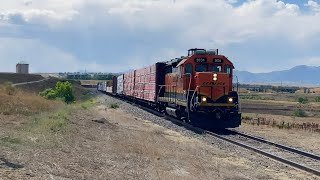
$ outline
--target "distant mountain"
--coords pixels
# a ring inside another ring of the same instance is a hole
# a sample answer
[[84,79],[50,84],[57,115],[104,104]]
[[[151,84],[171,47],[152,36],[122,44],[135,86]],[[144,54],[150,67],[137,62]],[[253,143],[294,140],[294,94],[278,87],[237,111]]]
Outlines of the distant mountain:
[[320,67],[312,66],[301,65],[292,68],[288,70],[279,71],[275,71],[267,73],[253,73],[246,71],[235,71],[235,73],[234,74],[238,76],[240,84],[241,83],[286,83],[303,84],[307,84],[320,85]]

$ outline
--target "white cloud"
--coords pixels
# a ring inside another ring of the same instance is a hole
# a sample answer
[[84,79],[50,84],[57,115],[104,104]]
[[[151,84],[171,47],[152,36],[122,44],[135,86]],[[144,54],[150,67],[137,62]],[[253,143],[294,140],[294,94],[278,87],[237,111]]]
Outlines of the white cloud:
[[310,8],[312,8],[310,9],[316,12],[320,12],[320,6],[317,2],[312,0],[308,0],[307,4],[304,5]]
[[[187,48],[196,47],[222,48],[222,52],[228,52],[226,55],[233,58],[238,67],[245,69],[256,69],[260,66],[271,68],[281,68],[289,63],[292,58],[289,53],[297,53],[296,50],[300,48],[307,49],[320,43],[320,21],[319,4],[314,1],[309,0],[307,5],[313,12],[303,13],[297,4],[292,4],[277,0],[249,0],[240,5],[234,6],[238,1],[234,0],[185,0],[181,1],[163,0],[107,0],[71,0],[67,1],[61,0],[6,0],[1,2],[0,11],[0,37],[8,37],[15,38],[16,44],[25,43],[25,38],[31,39],[38,46],[45,46],[41,58],[33,54],[34,62],[49,58],[44,54],[58,54],[60,59],[64,59],[72,69],[83,68],[77,65],[88,66],[95,70],[106,64],[117,64],[113,69],[129,69],[133,67],[137,67],[160,60],[168,60],[177,56],[185,55]],[[277,67],[273,67],[279,59],[270,54],[269,50],[252,52],[256,46],[282,49],[284,63]],[[305,51],[312,56],[320,56],[316,51]],[[51,64],[57,70],[64,67]],[[269,58],[271,62],[267,62],[259,57]],[[307,54],[295,54],[301,57],[307,57]],[[5,41],[5,49],[10,48]],[[22,49],[26,46],[16,46]],[[30,54],[37,53],[33,51],[29,51]]]

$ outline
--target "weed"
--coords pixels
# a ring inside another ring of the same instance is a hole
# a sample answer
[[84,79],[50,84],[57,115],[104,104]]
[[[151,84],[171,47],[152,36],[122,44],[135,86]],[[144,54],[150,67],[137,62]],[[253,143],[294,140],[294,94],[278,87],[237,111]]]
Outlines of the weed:
[[27,125],[26,129],[28,132],[35,133],[43,133],[41,134],[49,133],[53,133],[62,132],[67,129],[66,128],[69,123],[70,110],[69,108],[65,108],[52,113],[45,113],[41,115],[34,117],[32,121]]
[[111,103],[110,106],[110,108],[115,109],[119,108],[119,105],[116,103]]
[[315,98],[315,102],[320,102],[320,96],[319,96]]
[[13,87],[11,82],[5,82],[2,86],[2,88],[5,92],[6,94],[11,96],[16,95],[18,91],[17,90],[15,87]]
[[11,137],[9,136],[4,136],[6,137],[1,137],[0,140],[0,144],[8,145],[17,144],[21,144],[22,142],[20,139]]

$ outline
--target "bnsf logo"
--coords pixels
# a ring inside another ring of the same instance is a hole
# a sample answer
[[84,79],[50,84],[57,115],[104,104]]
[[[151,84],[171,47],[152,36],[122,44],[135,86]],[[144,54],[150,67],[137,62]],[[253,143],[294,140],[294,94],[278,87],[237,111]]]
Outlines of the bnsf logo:
[[225,84],[225,82],[203,82],[202,86],[203,85],[217,85],[224,86]]

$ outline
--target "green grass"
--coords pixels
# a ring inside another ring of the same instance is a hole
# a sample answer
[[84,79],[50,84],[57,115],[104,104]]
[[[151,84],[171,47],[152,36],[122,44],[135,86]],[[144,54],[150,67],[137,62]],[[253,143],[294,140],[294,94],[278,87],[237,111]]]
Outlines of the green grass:
[[22,142],[23,141],[19,138],[15,138],[10,136],[6,136],[4,137],[0,137],[0,145],[5,145],[9,146],[7,145],[12,145],[21,144]]
[[22,127],[20,128],[18,137],[20,137],[24,145],[31,146],[39,148],[57,148],[61,147],[63,143],[69,139],[64,138],[69,132],[73,132],[74,129],[71,122],[72,114],[78,112],[76,111],[82,108],[85,109],[92,107],[97,103],[94,99],[89,99],[91,100],[79,102],[74,104],[65,105],[59,109],[53,112],[42,113],[42,114],[32,117],[30,121]]
[[69,117],[71,114],[71,112],[69,108],[64,108],[66,109],[61,109],[56,112],[52,113],[46,113],[42,115],[33,118],[33,120],[28,125],[26,129],[28,132],[32,132],[39,133],[39,132],[44,133],[53,133],[62,132],[66,130],[69,123]]

